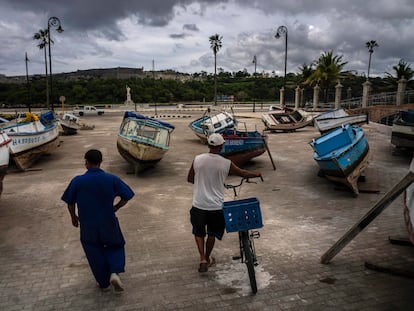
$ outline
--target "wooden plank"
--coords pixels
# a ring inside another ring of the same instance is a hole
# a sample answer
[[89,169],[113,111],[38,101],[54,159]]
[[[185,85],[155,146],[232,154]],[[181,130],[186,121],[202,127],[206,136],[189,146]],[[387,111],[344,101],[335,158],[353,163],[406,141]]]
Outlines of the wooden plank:
[[273,160],[271,153],[266,140],[264,136],[263,139],[264,144],[269,156],[274,170],[276,170],[276,167]]
[[414,278],[414,271],[407,270],[393,267],[389,267],[377,265],[369,262],[365,262],[365,267],[372,270],[376,271],[390,274],[400,276],[411,278]]
[[380,199],[365,215],[350,229],[321,257],[321,264],[328,264],[333,257],[338,253],[356,236],[370,223],[392,202],[409,186],[414,182],[414,173],[410,171],[407,175]]
[[391,244],[398,245],[414,247],[414,246],[408,238],[404,237],[395,237],[389,236],[389,241]]

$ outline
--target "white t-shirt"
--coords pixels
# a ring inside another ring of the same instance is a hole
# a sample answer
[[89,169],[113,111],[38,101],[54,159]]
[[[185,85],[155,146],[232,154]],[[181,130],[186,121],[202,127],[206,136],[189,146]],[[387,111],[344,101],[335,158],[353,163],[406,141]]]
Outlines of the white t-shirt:
[[230,169],[231,161],[218,154],[209,153],[205,153],[196,156],[193,165],[195,174],[194,179],[193,206],[203,210],[221,210],[224,200],[224,183],[229,173]]

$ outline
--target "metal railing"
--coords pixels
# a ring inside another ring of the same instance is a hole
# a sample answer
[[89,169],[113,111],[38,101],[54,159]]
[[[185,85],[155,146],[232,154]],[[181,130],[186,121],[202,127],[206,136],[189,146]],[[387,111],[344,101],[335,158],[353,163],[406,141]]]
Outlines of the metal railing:
[[[398,92],[385,92],[383,93],[373,94],[368,97],[368,106],[383,105],[396,105],[397,101],[397,96]],[[342,108],[348,109],[361,108],[362,106],[362,101],[363,97],[350,98],[352,99],[341,100],[340,104]],[[406,104],[410,103],[414,103],[414,90],[404,91],[403,103]]]

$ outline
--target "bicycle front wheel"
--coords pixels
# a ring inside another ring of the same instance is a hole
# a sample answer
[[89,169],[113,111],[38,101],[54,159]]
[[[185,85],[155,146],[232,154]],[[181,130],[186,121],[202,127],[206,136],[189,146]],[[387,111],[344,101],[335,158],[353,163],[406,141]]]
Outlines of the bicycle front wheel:
[[242,232],[241,233],[241,237],[244,254],[245,261],[247,268],[251,287],[253,294],[257,294],[257,286],[255,274],[254,263],[254,256],[252,247],[248,231],[244,231]]

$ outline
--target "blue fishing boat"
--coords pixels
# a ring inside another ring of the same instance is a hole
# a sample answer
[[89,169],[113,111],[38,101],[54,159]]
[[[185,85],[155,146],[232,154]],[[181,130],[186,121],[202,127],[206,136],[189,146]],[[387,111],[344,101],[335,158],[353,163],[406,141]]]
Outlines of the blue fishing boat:
[[242,166],[248,162],[252,159],[261,155],[266,151],[266,142],[267,136],[261,134],[257,131],[241,131],[234,129],[227,129],[223,131],[222,135],[225,140],[225,143],[221,151],[221,155],[231,160],[238,166]]
[[122,122],[118,131],[117,144],[118,151],[125,160],[134,166],[135,173],[136,173],[154,165],[160,161],[169,149],[170,141],[170,137],[175,127],[169,123],[159,120],[143,116],[144,115],[126,111],[124,115]]
[[392,125],[391,144],[398,148],[414,149],[414,110],[401,110],[398,114],[394,120]]
[[313,157],[319,166],[322,174],[329,179],[333,181],[343,183],[351,189],[355,196],[359,195],[359,191],[357,183],[360,176],[364,169],[368,166],[369,158],[369,146],[364,131],[359,127],[347,124],[326,133],[319,137],[314,139],[309,143],[314,151]]
[[214,133],[222,133],[224,130],[235,127],[236,123],[233,117],[230,113],[224,111],[218,112],[213,113],[209,108],[202,117],[198,118],[190,123],[189,127],[195,134],[199,138],[202,143],[206,144],[208,136]]

